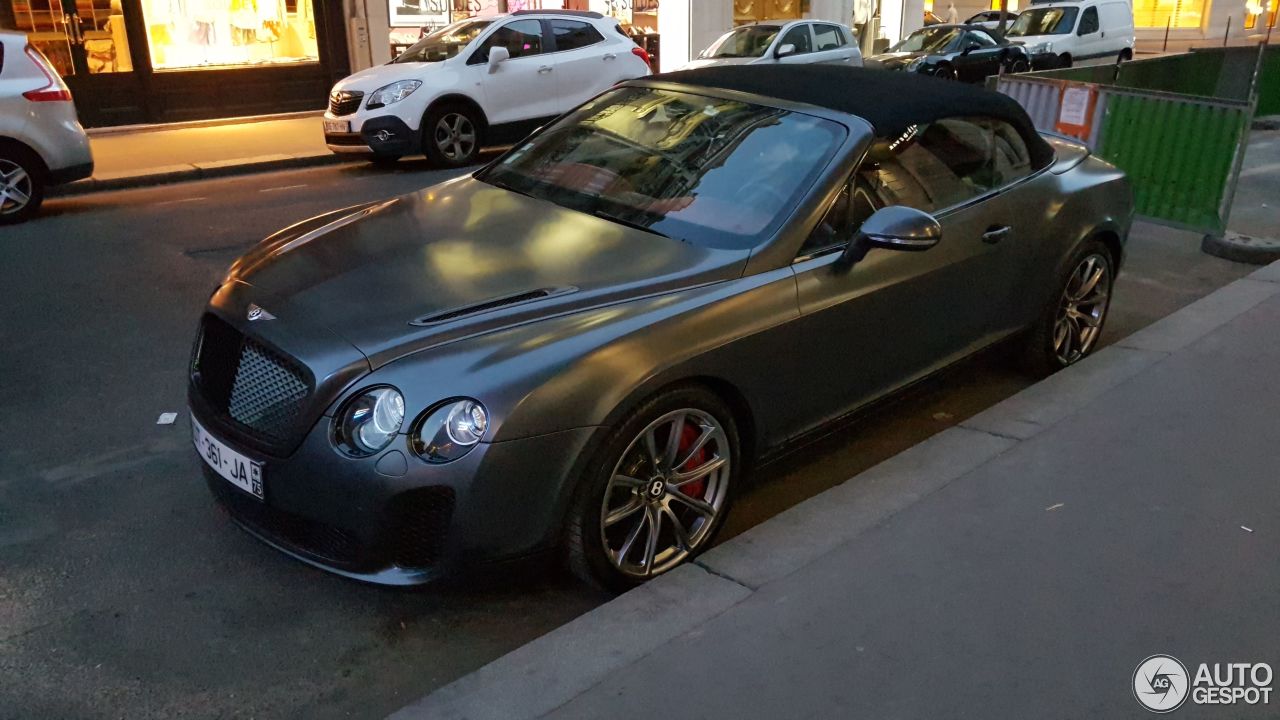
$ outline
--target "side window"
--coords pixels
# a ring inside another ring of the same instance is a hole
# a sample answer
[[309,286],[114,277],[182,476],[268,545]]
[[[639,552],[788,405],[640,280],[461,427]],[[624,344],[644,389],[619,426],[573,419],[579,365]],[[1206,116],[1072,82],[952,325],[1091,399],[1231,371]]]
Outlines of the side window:
[[1001,120],[992,119],[987,121],[992,130],[994,162],[993,170],[995,186],[1007,185],[1031,174],[1033,170],[1029,152],[1024,140],[1014,127]]
[[867,218],[882,206],[857,174],[852,184],[846,184],[837,198],[820,221],[802,247],[799,254],[803,256],[846,245]]
[[998,46],[998,42],[986,32],[974,30],[969,33],[970,39],[975,42],[981,47],[985,48]]
[[993,189],[991,141],[991,131],[980,121],[950,118],[915,128],[915,134],[896,140],[892,150],[886,150],[877,157],[869,157],[860,173],[865,184],[884,205],[902,205],[928,212],[936,212],[964,202]]
[[1084,12],[1081,18],[1078,33],[1080,35],[1086,35],[1094,33],[1099,30],[1099,19],[1097,7],[1088,7]]
[[783,36],[779,42],[778,47],[787,44],[791,44],[795,46],[797,55],[812,52],[812,43],[808,24],[801,23],[793,27]]
[[604,40],[603,36],[589,23],[569,20],[553,19],[550,23],[555,39],[555,46],[557,51],[564,51],[573,50],[596,44]]
[[501,45],[507,48],[512,59],[542,53],[542,36],[541,21],[534,19],[524,19],[508,23],[494,32],[483,44],[468,62],[472,64],[487,62],[489,48]]
[[838,49],[842,47],[846,44],[844,34],[839,27],[833,25],[823,24],[814,24],[813,27],[816,47],[819,52]]

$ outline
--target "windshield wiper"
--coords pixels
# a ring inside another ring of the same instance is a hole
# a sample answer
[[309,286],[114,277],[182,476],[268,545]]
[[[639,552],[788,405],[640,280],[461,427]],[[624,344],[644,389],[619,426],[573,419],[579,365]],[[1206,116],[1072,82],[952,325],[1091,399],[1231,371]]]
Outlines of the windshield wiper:
[[488,178],[486,175],[482,180],[496,187],[529,197],[534,197],[531,193],[525,190],[518,189],[509,183],[503,180]]
[[646,232],[665,238],[671,238],[668,235],[637,222],[628,220],[602,210],[597,209],[590,213],[596,217],[610,221],[635,229]]

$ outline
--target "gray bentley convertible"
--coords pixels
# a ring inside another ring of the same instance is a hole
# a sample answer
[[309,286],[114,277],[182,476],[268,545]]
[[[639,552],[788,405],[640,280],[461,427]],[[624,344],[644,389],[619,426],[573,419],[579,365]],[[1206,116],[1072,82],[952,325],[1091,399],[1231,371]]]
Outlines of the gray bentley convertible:
[[463,565],[555,551],[586,580],[619,590],[670,570],[709,547],[751,465],[1002,339],[1040,373],[1072,364],[1096,347],[1134,210],[1125,176],[1074,141],[1038,135],[1019,106],[1002,95],[930,78],[820,65],[706,68],[623,83],[549,125],[479,171],[406,196],[328,213],[276,233],[233,264],[201,318],[190,369],[191,428],[210,489],[237,522],[260,539],[304,561],[353,578],[392,585],[423,582]]

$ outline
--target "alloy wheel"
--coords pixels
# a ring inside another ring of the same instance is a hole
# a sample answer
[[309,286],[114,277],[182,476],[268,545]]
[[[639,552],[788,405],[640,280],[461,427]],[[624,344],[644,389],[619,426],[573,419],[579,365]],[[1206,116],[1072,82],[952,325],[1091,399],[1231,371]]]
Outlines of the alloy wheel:
[[0,215],[16,214],[22,211],[30,202],[33,191],[32,180],[26,169],[14,162],[0,157]]
[[935,77],[940,79],[953,81],[958,79],[955,70],[949,66],[944,65],[944,66],[938,68],[935,72]]
[[607,557],[618,571],[635,578],[649,578],[677,566],[708,541],[728,496],[731,452],[723,425],[706,411],[688,408],[666,413],[649,424],[631,441],[614,467],[604,494],[600,517],[601,539]]
[[477,140],[474,126],[470,119],[460,113],[452,112],[444,115],[437,123],[434,133],[434,140],[440,152],[451,161],[462,161],[470,157],[474,150]]
[[1058,361],[1064,365],[1070,365],[1089,353],[1097,341],[1108,308],[1111,282],[1109,261],[1100,254],[1094,253],[1084,257],[1070,275],[1060,301],[1053,332],[1053,348]]

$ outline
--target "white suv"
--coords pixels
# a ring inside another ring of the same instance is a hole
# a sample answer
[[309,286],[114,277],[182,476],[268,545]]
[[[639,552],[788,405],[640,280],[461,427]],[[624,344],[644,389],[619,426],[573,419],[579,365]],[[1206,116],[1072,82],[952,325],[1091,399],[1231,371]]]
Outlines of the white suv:
[[46,58],[28,43],[25,34],[0,31],[0,225],[21,222],[34,215],[42,203],[46,187],[87,177],[93,173],[93,161],[88,139],[78,120],[70,92]]
[[361,71],[335,84],[324,120],[325,141],[332,151],[370,154],[375,162],[392,162],[405,155],[422,152],[437,165],[454,167],[474,163],[481,147],[509,143],[621,81],[650,74],[648,53],[636,46],[614,20],[592,11],[519,11],[511,14],[461,21],[425,37],[386,65]]

